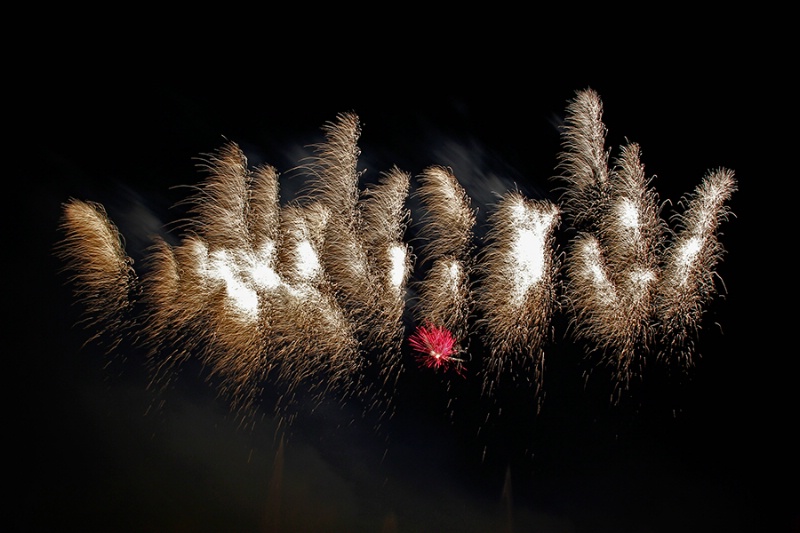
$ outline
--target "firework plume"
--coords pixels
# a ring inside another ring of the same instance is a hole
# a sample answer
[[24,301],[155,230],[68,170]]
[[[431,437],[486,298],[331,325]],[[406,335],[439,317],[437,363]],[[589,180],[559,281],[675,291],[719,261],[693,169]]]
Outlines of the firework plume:
[[547,200],[529,200],[517,191],[505,193],[489,216],[489,228],[486,235],[486,243],[479,256],[480,283],[476,292],[476,307],[480,314],[483,341],[488,351],[484,365],[484,391],[490,395],[504,371],[514,374],[518,371],[531,377],[539,388],[544,361],[544,343],[548,339],[551,320],[557,305],[557,278],[559,263],[556,253],[554,232],[560,221],[558,208]]
[[718,237],[718,226],[732,216],[727,203],[737,187],[733,172],[727,169],[717,169],[708,173],[693,193],[685,196],[681,203],[685,208],[683,212],[675,214],[676,233],[664,259],[665,272],[660,281],[656,302],[661,339],[668,349],[667,353],[676,354],[685,367],[692,365],[693,343],[706,306],[717,294],[717,275],[714,269],[722,259],[725,251]]
[[316,155],[310,158],[305,168],[310,178],[299,199],[300,206],[317,202],[326,214],[319,256],[320,263],[331,284],[331,290],[342,306],[349,319],[362,334],[367,331],[368,310],[374,307],[374,285],[373,274],[368,264],[367,253],[360,237],[361,225],[361,216],[359,208],[359,173],[357,169],[359,150],[357,144],[360,133],[360,127],[357,117],[353,113],[339,114],[338,121],[325,124],[324,130],[326,137],[325,142],[316,146]]
[[64,271],[68,273],[74,296],[83,306],[82,324],[90,334],[87,342],[105,343],[109,352],[118,346],[130,325],[134,294],[138,283],[132,260],[126,254],[123,240],[117,228],[109,218],[104,207],[96,203],[72,199],[64,204],[60,227],[65,237],[56,245],[55,253],[64,262]]
[[603,114],[603,103],[593,90],[578,91],[576,97],[568,103],[565,125],[561,133],[563,150],[558,154],[559,166],[563,171],[558,177],[566,184],[560,190],[560,202],[563,210],[578,228],[586,226],[590,229],[595,229],[594,225],[599,217],[599,210],[607,203],[610,192],[608,188],[608,168],[609,152],[605,146],[607,129],[602,120]]
[[617,383],[623,389],[632,377],[640,374],[645,354],[656,348],[664,357],[676,352],[685,366],[691,364],[692,347],[689,341],[701,317],[703,306],[715,294],[714,271],[721,252],[717,238],[718,224],[728,216],[725,204],[735,188],[732,171],[721,170],[709,175],[689,200],[685,213],[675,215],[680,233],[674,237],[662,217],[657,195],[645,174],[639,146],[633,142],[623,147],[612,169],[606,166],[609,152],[605,148],[605,128],[602,122],[602,105],[596,91],[579,91],[569,107],[563,138],[564,149],[560,157],[561,179],[568,184],[561,196],[564,212],[576,231],[569,245],[565,291],[573,317],[574,334],[614,367]]
[[449,330],[459,344],[465,341],[469,332],[469,321],[472,305],[470,274],[472,269],[473,232],[476,216],[470,199],[449,168],[438,166],[430,166],[419,177],[417,193],[423,209],[420,237],[426,242],[421,248],[421,253],[429,267],[424,279],[418,284],[419,300],[415,309],[418,320]]
[[[410,176],[395,167],[382,175],[377,183],[362,192],[359,187],[361,172],[357,170],[361,129],[358,117],[352,113],[342,113],[336,121],[325,125],[326,141],[316,147],[316,153],[304,167],[311,177],[297,202],[301,205],[317,204],[326,212],[319,252],[319,261],[330,283],[330,294],[340,306],[358,344],[361,355],[359,372],[350,376],[357,385],[352,389],[374,405],[379,414],[391,410],[391,392],[401,372],[400,349],[404,333],[402,320],[405,309],[406,284],[412,267],[409,247],[403,240],[411,214],[406,205]],[[373,387],[367,376],[376,376],[383,386]]]
[[395,167],[382,175],[379,183],[365,191],[363,196],[362,227],[361,233],[370,264],[376,275],[373,288],[375,296],[367,339],[378,355],[378,371],[385,381],[391,391],[402,369],[398,355],[401,351],[404,334],[403,318],[406,307],[406,288],[413,266],[411,250],[405,240],[405,233],[410,220],[410,211],[406,206],[411,176]]

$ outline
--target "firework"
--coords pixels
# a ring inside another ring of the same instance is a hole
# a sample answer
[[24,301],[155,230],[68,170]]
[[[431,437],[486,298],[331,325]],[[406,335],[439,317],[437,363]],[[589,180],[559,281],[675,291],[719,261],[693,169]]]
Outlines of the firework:
[[[356,338],[361,353],[359,374],[353,376],[358,394],[371,397],[376,410],[382,413],[391,410],[391,393],[402,369],[399,355],[404,332],[402,320],[405,309],[406,284],[412,265],[409,246],[402,240],[411,216],[406,204],[410,182],[410,175],[395,168],[382,174],[378,182],[362,192],[359,188],[361,173],[356,169],[360,152],[357,143],[361,133],[358,117],[352,113],[343,113],[325,127],[326,142],[316,146],[315,153],[303,167],[309,174],[309,179],[297,202],[302,205],[318,203],[326,214],[319,256],[320,263],[330,283],[330,294],[338,303]],[[372,387],[367,374],[377,375],[382,387]]]
[[60,227],[65,237],[56,245],[55,253],[64,263],[64,271],[69,273],[69,280],[73,288],[75,298],[83,305],[81,324],[91,333],[86,342],[106,343],[109,353],[119,345],[127,329],[131,326],[133,298],[138,282],[132,261],[125,252],[123,239],[117,228],[109,218],[104,207],[96,203],[72,199],[64,204]]
[[504,195],[490,215],[486,243],[479,256],[480,281],[476,293],[476,307],[481,317],[478,322],[481,327],[483,340],[488,352],[485,358],[483,387],[487,395],[499,383],[501,373],[519,371],[531,374],[538,387],[542,374],[544,359],[544,344],[548,337],[551,319],[557,305],[557,278],[559,263],[556,254],[554,232],[559,222],[559,209],[549,201],[529,200],[516,191]]
[[[133,269],[121,235],[100,204],[75,200],[65,203],[60,227],[65,236],[55,247],[83,308],[82,323],[93,332],[88,340],[106,343],[109,353],[125,339],[146,349],[154,386],[168,386],[184,363],[196,358],[207,371],[208,380],[240,411],[249,411],[257,402],[267,381],[282,391],[283,409],[300,387],[324,396],[359,397],[390,415],[393,396],[401,371],[409,288],[416,292],[411,312],[419,326],[407,340],[424,369],[454,369],[465,377],[472,335],[479,336],[485,351],[478,369],[483,394],[492,395],[506,376],[541,387],[547,341],[553,339],[553,316],[562,309],[568,312],[572,336],[614,369],[615,389],[623,388],[643,367],[646,355],[655,351],[661,361],[678,361],[683,369],[692,365],[695,336],[706,307],[716,294],[716,266],[724,254],[717,228],[730,214],[726,204],[737,187],[732,172],[724,168],[709,173],[678,205],[684,210],[672,216],[673,228],[661,217],[662,205],[644,170],[639,145],[627,143],[609,166],[602,102],[593,90],[583,90],[568,105],[556,177],[563,186],[558,204],[525,198],[518,190],[501,194],[489,214],[484,247],[475,253],[476,210],[450,168],[432,165],[418,176],[420,264],[405,239],[412,217],[407,204],[412,177],[395,166],[361,190],[358,163],[361,126],[355,113],[344,113],[322,127],[326,138],[297,169],[307,174],[306,187],[281,205],[278,171],[267,164],[251,169],[242,150],[233,142],[199,158],[205,176],[186,199],[187,217],[179,222],[176,246],[158,237],[148,250],[141,278]],[[565,256],[560,255],[555,232],[564,221],[570,234]],[[417,266],[418,282],[406,287]]]
[[648,188],[637,145],[633,144],[626,147],[617,162],[617,168],[610,173],[609,198],[607,204],[596,206],[599,219],[589,224],[599,228],[598,233],[580,232],[570,248],[567,293],[575,313],[574,323],[579,326],[577,334],[590,342],[615,365],[618,380],[624,382],[639,371],[644,351],[652,345],[653,337],[654,296],[656,281],[660,275],[658,248],[661,244],[665,226],[659,217],[656,192]]
[[633,142],[622,148],[613,168],[606,167],[609,152],[604,148],[605,128],[602,122],[602,104],[594,90],[579,91],[569,107],[563,140],[564,150],[560,156],[561,179],[568,183],[561,198],[564,211],[577,232],[569,244],[566,289],[576,337],[585,341],[591,352],[597,352],[614,367],[617,387],[625,388],[631,378],[640,374],[645,355],[654,349],[660,331],[661,354],[678,353],[685,366],[690,364],[692,348],[688,340],[700,317],[703,306],[715,292],[713,268],[721,255],[716,236],[719,222],[727,216],[725,205],[735,187],[732,172],[722,170],[707,177],[691,199],[686,212],[675,216],[682,231],[669,243],[668,238],[673,235],[662,217],[657,195],[645,174],[639,146]]
[[[320,204],[284,206],[282,213],[282,237],[280,257],[280,271],[284,279],[278,311],[270,316],[277,326],[278,334],[270,344],[280,348],[282,368],[279,373],[280,379],[297,385],[305,381],[321,391],[336,391],[343,394],[350,390],[349,384],[358,373],[360,365],[358,343],[353,326],[335,296],[334,288],[325,271],[319,254],[323,248],[329,214],[328,210]],[[315,349],[309,350],[309,343],[313,343]]]
[[433,166],[426,169],[419,178],[418,196],[424,209],[420,234],[425,243],[421,249],[424,261],[431,263],[423,280],[418,283],[419,300],[415,310],[420,322],[426,321],[449,330],[460,344],[469,334],[469,320],[472,304],[470,277],[472,266],[473,233],[476,217],[469,198],[449,168]]
[[608,189],[608,168],[609,152],[605,146],[607,129],[603,121],[603,103],[593,90],[577,91],[576,97],[569,102],[561,136],[563,149],[558,155],[558,168],[562,171],[558,178],[566,184],[560,191],[560,202],[563,212],[568,213],[573,223],[579,228],[585,226],[593,228],[593,224],[598,218],[598,212],[606,203],[610,193]]
[[463,376],[464,368],[462,364],[462,360],[456,357],[457,351],[456,340],[447,329],[427,322],[423,325],[419,326],[409,338],[409,344],[417,353],[417,360],[423,367],[447,370],[452,366],[458,374]]
[[357,117],[351,113],[340,114],[337,121],[325,125],[325,142],[316,146],[316,152],[304,167],[309,174],[309,180],[299,199],[299,204],[319,203],[326,213],[326,219],[323,229],[319,260],[332,286],[332,290],[348,317],[361,332],[365,331],[368,310],[374,307],[374,280],[368,264],[367,253],[359,235],[361,228],[359,205],[359,173],[357,169],[359,150],[357,144],[360,133],[360,127]]
[[411,175],[395,167],[382,175],[379,183],[364,192],[362,204],[362,238],[369,257],[369,263],[376,274],[373,289],[375,296],[373,311],[369,317],[370,325],[366,341],[378,355],[377,368],[388,390],[392,390],[402,370],[399,357],[404,334],[403,318],[406,308],[406,286],[413,267],[413,262],[410,247],[404,240],[406,230],[410,220],[410,211],[406,206]]
[[425,169],[418,178],[419,185],[416,194],[422,203],[423,211],[420,222],[422,237],[428,242],[420,249],[426,261],[432,261],[447,256],[459,258],[468,258],[473,249],[473,229],[476,223],[475,209],[471,206],[471,200],[450,168],[435,165]]
[[725,252],[718,238],[718,227],[732,214],[726,204],[737,187],[733,172],[727,169],[718,169],[708,173],[692,194],[685,196],[681,203],[685,206],[685,210],[675,215],[676,233],[664,259],[665,274],[660,281],[656,304],[662,343],[668,347],[666,354],[675,354],[685,367],[692,366],[693,349],[692,344],[706,306],[717,293],[715,268],[722,259]]

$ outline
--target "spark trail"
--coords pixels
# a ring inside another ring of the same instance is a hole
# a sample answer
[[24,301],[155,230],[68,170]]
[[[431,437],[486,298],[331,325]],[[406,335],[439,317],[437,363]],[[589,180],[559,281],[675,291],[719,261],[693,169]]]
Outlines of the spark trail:
[[[547,344],[554,339],[552,321],[559,311],[568,314],[573,338],[613,368],[616,393],[638,374],[648,354],[686,369],[692,365],[695,339],[707,305],[716,296],[717,266],[725,254],[718,237],[719,227],[731,214],[726,204],[737,187],[732,170],[709,171],[695,190],[682,199],[670,225],[660,216],[663,206],[645,173],[638,144],[625,145],[610,167],[599,95],[587,88],[569,102],[558,163],[561,194],[559,203],[527,198],[517,191],[501,192],[490,210],[482,249],[475,241],[476,208],[450,168],[432,164],[415,178],[395,166],[361,190],[362,172],[358,170],[360,123],[355,113],[344,113],[322,127],[326,138],[297,170],[307,172],[307,185],[296,197],[280,201],[279,172],[268,164],[251,169],[242,150],[233,142],[200,158],[205,178],[186,199],[187,218],[178,222],[177,246],[157,237],[137,274],[119,232],[100,204],[73,199],[64,204],[60,227],[65,237],[55,247],[83,310],[82,321],[91,332],[89,341],[103,342],[110,354],[123,339],[138,344],[147,352],[154,387],[169,387],[183,363],[196,358],[207,371],[209,382],[243,414],[259,402],[266,382],[282,390],[276,412],[286,414],[295,392],[304,389],[322,398],[357,398],[385,417],[392,416],[395,387],[404,370],[402,353],[406,347],[417,351],[423,368],[454,367],[463,378],[479,377],[480,393],[492,397],[507,380],[532,383],[537,392],[541,387]],[[405,239],[413,217],[407,203],[413,178],[422,210],[419,218],[420,264]],[[564,222],[572,233],[562,257],[555,232]],[[405,323],[411,315],[418,327],[406,341]],[[470,354],[471,341],[479,337],[485,354]],[[409,287],[415,268],[419,277]]]

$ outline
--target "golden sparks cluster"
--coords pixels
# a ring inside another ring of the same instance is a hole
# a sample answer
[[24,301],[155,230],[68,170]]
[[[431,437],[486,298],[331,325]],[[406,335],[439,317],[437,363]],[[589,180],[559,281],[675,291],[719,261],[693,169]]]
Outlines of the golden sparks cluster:
[[[392,390],[404,368],[403,348],[414,348],[423,366],[434,370],[454,364],[462,377],[478,376],[484,394],[491,396],[505,374],[522,375],[538,389],[544,370],[545,349],[553,336],[553,315],[568,314],[570,336],[613,367],[617,388],[639,372],[645,353],[692,366],[693,342],[707,304],[717,295],[715,268],[725,252],[718,239],[718,227],[730,214],[726,204],[737,187],[732,170],[709,171],[695,190],[684,197],[671,225],[663,219],[658,197],[645,174],[638,145],[628,143],[610,165],[600,96],[589,88],[578,92],[567,108],[556,178],[561,184],[559,203],[527,198],[517,190],[503,193],[491,208],[482,242],[474,236],[476,217],[471,200],[450,168],[433,165],[415,177],[394,167],[363,191],[359,187],[359,117],[347,112],[323,127],[325,137],[303,169],[308,173],[307,188],[282,206],[277,169],[267,165],[251,169],[242,150],[233,142],[204,157],[205,179],[187,199],[190,217],[181,224],[179,245],[156,239],[141,272],[135,272],[118,230],[99,203],[72,199],[63,205],[63,239],[56,244],[94,341],[107,341],[109,351],[129,337],[147,350],[155,384],[168,384],[183,361],[198,357],[221,392],[240,410],[254,406],[267,379],[284,385],[287,399],[301,385],[318,394],[364,395],[390,414]],[[408,203],[413,178],[421,210],[419,261],[405,237],[413,218]],[[473,340],[483,348],[468,367],[461,366]],[[568,223],[566,254],[560,254],[556,231]],[[418,328],[408,336],[409,321]]]

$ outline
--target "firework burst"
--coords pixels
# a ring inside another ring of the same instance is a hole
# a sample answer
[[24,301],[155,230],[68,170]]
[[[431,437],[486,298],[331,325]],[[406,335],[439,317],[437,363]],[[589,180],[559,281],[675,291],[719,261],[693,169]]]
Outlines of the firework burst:
[[447,370],[452,367],[460,376],[466,370],[462,364],[463,360],[456,357],[458,351],[456,340],[448,329],[426,322],[425,324],[417,327],[415,331],[409,338],[409,344],[417,353],[416,360],[423,366],[427,368]]

